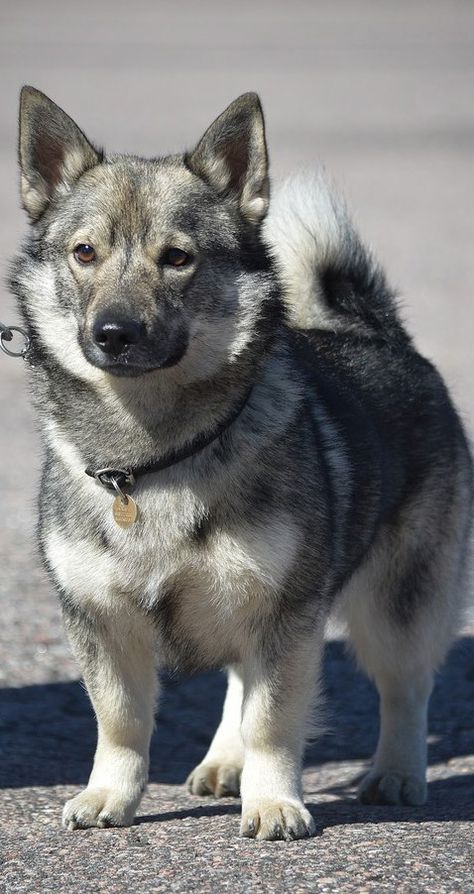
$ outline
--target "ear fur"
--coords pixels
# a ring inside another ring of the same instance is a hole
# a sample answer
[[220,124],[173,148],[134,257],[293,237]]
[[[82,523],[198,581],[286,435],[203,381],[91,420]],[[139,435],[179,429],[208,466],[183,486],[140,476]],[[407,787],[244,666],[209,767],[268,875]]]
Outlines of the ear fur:
[[238,200],[241,214],[250,221],[256,223],[263,219],[268,209],[269,197],[268,163],[263,114],[258,96],[254,93],[246,93],[235,100],[209,127],[193,152],[186,155],[186,163],[193,172],[207,182],[220,194],[233,195]]
[[21,173],[21,194],[24,208],[33,220],[38,219],[55,196],[70,189],[72,184],[88,169],[98,164],[102,159],[102,153],[94,148],[71,118],[58,106],[41,92],[30,86],[24,86],[21,91],[20,105],[19,157]]

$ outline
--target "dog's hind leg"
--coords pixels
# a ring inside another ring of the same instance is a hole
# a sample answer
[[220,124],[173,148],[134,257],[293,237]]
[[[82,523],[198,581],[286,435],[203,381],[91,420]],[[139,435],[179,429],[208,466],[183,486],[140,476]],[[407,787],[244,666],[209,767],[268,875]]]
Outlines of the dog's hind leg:
[[97,617],[88,614],[80,609],[66,606],[64,610],[65,625],[72,645],[81,666],[88,691],[96,713],[98,728],[98,742],[92,772],[86,789],[65,804],[62,822],[67,829],[91,827],[125,826],[132,823],[147,781],[149,757],[149,745],[152,731],[157,684],[153,631],[141,616],[126,611]]
[[380,698],[380,728],[379,739],[372,767],[360,785],[359,796],[364,803],[420,805],[426,801],[427,713],[434,672],[443,659],[459,625],[460,615],[463,561],[460,555],[460,532],[440,533],[441,526],[413,542],[413,526],[408,537],[392,532],[376,545],[364,567],[356,573],[346,589],[344,607],[352,642],[359,662],[376,684]]
[[[390,665],[390,661],[372,663],[373,655],[363,638],[351,630],[358,658],[363,667],[369,668],[378,690],[380,699],[380,733],[372,767],[363,779],[359,789],[359,799],[365,803],[421,805],[426,801],[427,720],[428,702],[432,687],[433,668],[415,660],[413,653],[409,655],[397,636],[393,636],[391,645],[398,653],[399,663]],[[386,644],[390,648],[389,642],[385,639]]]
[[238,796],[240,792],[240,781],[244,756],[244,748],[240,730],[242,710],[243,686],[240,667],[236,666],[228,669],[228,686],[224,704],[222,717],[206,756],[188,777],[187,784],[190,792],[199,795],[214,795],[218,797]]

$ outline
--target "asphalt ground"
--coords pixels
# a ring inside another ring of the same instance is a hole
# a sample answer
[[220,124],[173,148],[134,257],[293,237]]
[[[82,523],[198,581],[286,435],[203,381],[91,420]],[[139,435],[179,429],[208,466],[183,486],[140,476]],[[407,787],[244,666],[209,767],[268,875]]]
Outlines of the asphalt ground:
[[[259,90],[266,113],[274,175],[323,161],[346,194],[364,237],[373,245],[399,289],[407,322],[422,351],[441,367],[472,434],[474,411],[472,348],[474,312],[473,198],[474,96],[474,8],[471,2],[375,2],[215,2],[65,3],[3,0],[0,9],[0,273],[2,277],[26,224],[17,197],[16,126],[18,92],[22,83],[33,83],[66,108],[93,140],[115,150],[157,155],[190,146],[226,104],[245,89]],[[421,808],[363,807],[354,798],[356,781],[373,753],[377,731],[377,698],[371,685],[356,671],[337,636],[327,643],[325,665],[328,733],[308,748],[304,781],[307,802],[318,828],[311,841],[261,843],[238,839],[238,802],[190,797],[181,783],[204,753],[217,721],[225,685],[221,674],[167,681],[152,746],[151,783],[132,829],[64,832],[59,825],[63,801],[85,785],[94,749],[95,721],[61,628],[56,599],[39,566],[34,544],[35,498],[41,457],[22,363],[0,356],[0,735],[0,891],[5,892],[203,892],[474,892],[474,626],[465,627],[438,678],[430,713],[428,805]],[[15,322],[14,306],[3,287],[0,293],[0,319]]]

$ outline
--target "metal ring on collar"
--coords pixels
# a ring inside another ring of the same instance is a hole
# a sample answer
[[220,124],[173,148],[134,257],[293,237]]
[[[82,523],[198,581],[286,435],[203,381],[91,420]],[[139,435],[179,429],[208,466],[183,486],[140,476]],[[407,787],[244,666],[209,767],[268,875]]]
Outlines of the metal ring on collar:
[[[0,348],[8,355],[14,357],[25,357],[26,354],[30,346],[30,338],[23,328],[15,326],[5,326],[4,324],[0,324]],[[21,349],[17,351],[9,349],[6,345],[6,342],[10,342],[13,338],[13,333],[18,333],[24,338],[24,345]]]
[[94,471],[90,468],[86,469],[86,473],[92,477],[105,488],[109,490],[114,490],[123,494],[122,489],[124,486],[133,487],[135,480],[133,473],[129,470],[106,467]]
[[123,504],[126,505],[128,504],[128,497],[121,489],[115,477],[111,476],[110,481],[116,491],[120,497]]

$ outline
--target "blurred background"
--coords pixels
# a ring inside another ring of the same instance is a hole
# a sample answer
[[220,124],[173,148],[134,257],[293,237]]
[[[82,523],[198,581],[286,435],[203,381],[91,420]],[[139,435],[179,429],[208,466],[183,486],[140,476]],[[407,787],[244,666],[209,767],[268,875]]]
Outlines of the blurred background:
[[[0,320],[12,323],[17,319],[14,305],[3,284],[9,260],[27,223],[19,204],[16,156],[18,92],[24,82],[45,91],[77,121],[93,141],[111,150],[158,155],[192,146],[213,118],[239,93],[258,90],[265,109],[273,175],[278,178],[296,167],[324,164],[346,195],[363,236],[373,246],[403,298],[405,316],[421,350],[441,367],[470,427],[474,416],[472,349],[474,310],[474,162],[474,5],[471,0],[279,0],[133,1],[69,3],[65,0],[2,0],[0,7],[0,183],[2,210],[0,217]],[[0,354],[0,487],[2,526],[0,541],[0,592],[3,602],[2,675],[8,683],[38,682],[78,675],[63,641],[56,602],[38,567],[33,545],[35,483],[40,462],[22,363]]]

